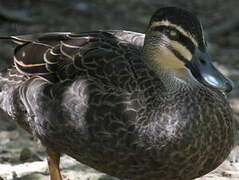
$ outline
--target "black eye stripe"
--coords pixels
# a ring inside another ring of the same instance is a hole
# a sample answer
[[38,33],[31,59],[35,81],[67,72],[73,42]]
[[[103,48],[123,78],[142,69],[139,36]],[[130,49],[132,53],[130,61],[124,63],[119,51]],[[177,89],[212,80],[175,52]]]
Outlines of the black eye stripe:
[[[185,47],[193,54],[194,50],[195,50],[195,46],[191,39],[184,35],[174,27],[170,26],[156,26],[152,28],[152,31],[158,31],[163,33],[167,35],[171,40],[175,40],[182,44]],[[178,34],[179,35],[174,38],[171,38],[169,34],[168,33],[172,30],[173,30],[177,32]]]
[[189,62],[187,59],[176,50],[174,49],[170,46],[168,47],[171,51],[178,59],[182,61],[186,64]]
[[193,54],[195,50],[195,46],[193,42],[192,43],[191,39],[181,34],[179,40],[180,43],[188,49],[191,53],[192,54]]

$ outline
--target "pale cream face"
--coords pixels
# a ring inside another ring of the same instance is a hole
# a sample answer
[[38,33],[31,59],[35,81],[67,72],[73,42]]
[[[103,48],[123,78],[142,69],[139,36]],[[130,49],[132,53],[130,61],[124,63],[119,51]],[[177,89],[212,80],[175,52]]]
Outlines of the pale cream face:
[[169,69],[176,69],[174,70],[185,68],[184,63],[177,58],[167,47],[163,47],[159,49],[155,49],[153,54],[151,54],[152,58],[151,59],[151,65],[155,68],[161,67]]
[[184,58],[188,60],[189,61],[191,61],[192,57],[192,54],[191,53],[187,48],[177,41],[175,41],[171,40],[169,44],[170,44],[170,46],[174,48],[177,52],[181,52],[179,53],[184,56]]
[[[158,48],[153,48],[153,49],[150,53],[150,63],[153,68],[162,67],[164,68],[176,70],[185,69],[185,61],[191,61],[193,55],[192,54],[188,48],[186,47],[181,43],[179,41],[170,39],[169,37],[164,34],[161,34],[160,37],[161,38],[158,44]],[[156,27],[156,28],[161,26],[166,27],[172,27],[178,31],[170,30],[169,33],[171,37],[179,35],[176,33],[181,33],[181,34],[189,39],[195,47],[196,49],[198,46],[198,44],[196,40],[193,36],[193,35],[186,31],[178,25],[170,23],[169,21],[163,21],[159,22],[153,22],[149,28],[150,33],[161,33],[159,32],[153,32],[152,29]],[[183,62],[180,58],[179,60],[180,57],[184,59]]]

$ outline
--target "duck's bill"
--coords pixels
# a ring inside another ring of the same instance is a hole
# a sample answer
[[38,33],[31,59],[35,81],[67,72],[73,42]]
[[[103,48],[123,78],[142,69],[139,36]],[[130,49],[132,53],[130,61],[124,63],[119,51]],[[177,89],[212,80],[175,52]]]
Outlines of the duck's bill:
[[212,64],[212,61],[210,57],[207,52],[201,52],[201,51],[197,49],[194,54],[191,61],[188,65],[188,67],[191,71],[195,78],[200,82],[207,86],[218,89],[225,92],[229,92],[233,89],[234,85],[232,81],[224,76],[223,74],[219,72],[217,68]]

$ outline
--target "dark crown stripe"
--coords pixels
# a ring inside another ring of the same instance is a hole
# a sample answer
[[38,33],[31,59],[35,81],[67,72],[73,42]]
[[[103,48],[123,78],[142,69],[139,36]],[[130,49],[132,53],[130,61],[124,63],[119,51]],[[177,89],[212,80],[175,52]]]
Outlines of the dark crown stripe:
[[[183,34],[178,30],[177,29],[177,28],[171,26],[161,25],[160,26],[156,26],[152,28],[153,31],[157,31],[161,32],[165,34],[172,40],[176,41],[181,44],[193,54],[195,49],[195,46],[191,39]],[[174,39],[170,38],[169,34],[167,34],[167,31],[171,31],[169,30],[173,30],[177,32],[178,34],[178,35],[177,39]]]

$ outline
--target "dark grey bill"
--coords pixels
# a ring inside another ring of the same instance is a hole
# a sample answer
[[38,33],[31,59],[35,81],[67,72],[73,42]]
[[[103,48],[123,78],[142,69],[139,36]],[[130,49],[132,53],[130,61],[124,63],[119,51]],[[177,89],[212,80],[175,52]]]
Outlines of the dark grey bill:
[[223,74],[219,72],[219,71],[212,63],[211,57],[209,56],[207,52],[202,52],[198,49],[196,49],[191,61],[185,65],[191,70],[191,71],[194,76],[197,80],[205,85],[210,87],[215,88],[228,93],[229,92],[233,89],[234,85],[232,81],[224,76]]

